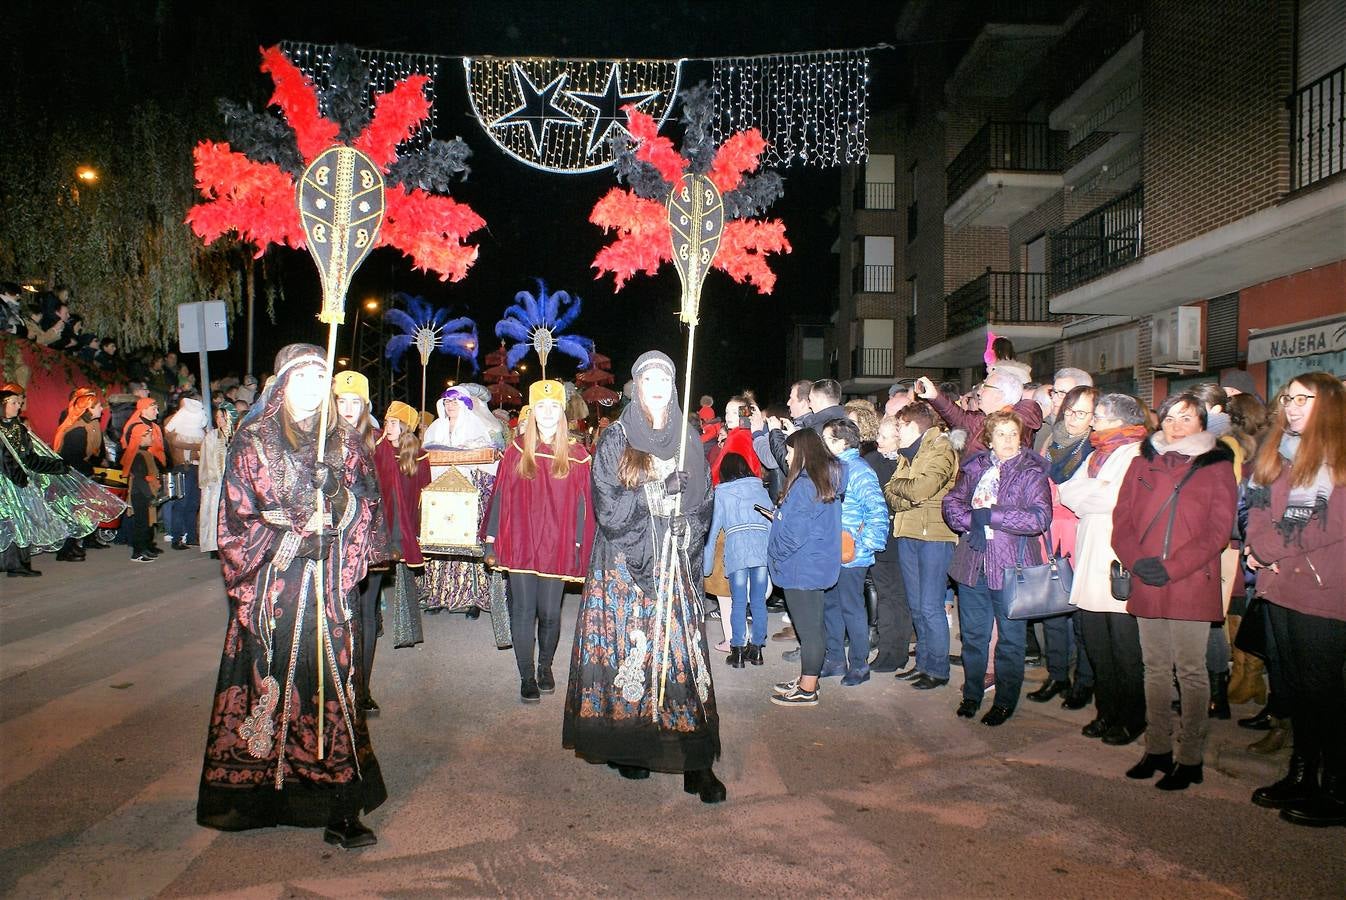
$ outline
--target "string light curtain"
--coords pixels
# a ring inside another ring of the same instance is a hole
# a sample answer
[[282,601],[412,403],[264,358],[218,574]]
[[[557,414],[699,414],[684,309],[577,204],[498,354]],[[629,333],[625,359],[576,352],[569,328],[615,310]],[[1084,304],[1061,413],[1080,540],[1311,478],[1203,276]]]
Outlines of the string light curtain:
[[[412,75],[419,74],[431,78],[423,90],[432,107],[429,118],[421,124],[409,140],[399,145],[403,153],[424,147],[432,139],[436,120],[435,90],[438,82],[441,56],[356,48],[356,52],[370,73],[370,89],[365,99],[366,109],[372,109],[373,97],[391,90],[397,83]],[[283,41],[280,46],[285,55],[306,75],[312,80],[321,99],[330,86],[329,77],[335,46],[293,41]],[[330,115],[330,110],[321,108],[320,113]]]
[[720,142],[728,135],[754,126],[767,141],[762,164],[774,167],[801,165],[831,167],[863,162],[867,156],[869,58],[867,50],[843,50],[750,57],[713,59],[713,86],[719,115],[715,127],[715,141]]

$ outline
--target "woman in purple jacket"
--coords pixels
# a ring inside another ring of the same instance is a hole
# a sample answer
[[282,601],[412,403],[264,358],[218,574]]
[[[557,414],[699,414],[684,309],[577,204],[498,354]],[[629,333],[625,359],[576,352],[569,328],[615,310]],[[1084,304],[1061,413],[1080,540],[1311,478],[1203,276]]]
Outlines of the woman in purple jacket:
[[1014,567],[1021,554],[1025,565],[1037,565],[1044,561],[1042,534],[1051,526],[1052,508],[1046,461],[1021,445],[1024,423],[1014,410],[1001,410],[986,417],[980,438],[990,449],[975,454],[962,465],[956,484],[941,503],[944,519],[960,536],[948,574],[959,583],[959,607],[964,677],[963,698],[955,714],[973,719],[983,699],[992,623],[997,625],[995,701],[981,721],[988,726],[1002,725],[1014,712],[1023,683],[1026,622],[1009,619],[1003,589],[1006,567]]

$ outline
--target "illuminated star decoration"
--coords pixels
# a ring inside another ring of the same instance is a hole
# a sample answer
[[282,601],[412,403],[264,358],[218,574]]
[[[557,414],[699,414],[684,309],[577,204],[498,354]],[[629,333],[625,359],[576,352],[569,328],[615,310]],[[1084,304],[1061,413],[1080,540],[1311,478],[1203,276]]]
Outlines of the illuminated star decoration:
[[515,294],[515,304],[506,309],[504,316],[496,325],[495,332],[498,337],[516,342],[509,348],[505,363],[511,369],[520,362],[530,349],[536,349],[543,370],[544,378],[549,353],[554,348],[576,359],[580,368],[588,367],[593,346],[593,340],[581,336],[560,334],[577,318],[581,308],[581,300],[563,291],[548,293],[545,283],[538,279],[538,297],[524,290]]
[[602,93],[567,91],[567,96],[594,110],[596,114],[587,143],[586,155],[592,155],[607,137],[613,127],[625,131],[626,114],[623,110],[627,107],[638,108],[659,95],[659,91],[622,94],[620,80],[620,63],[614,63],[610,70],[606,85]]
[[391,307],[385,312],[385,319],[402,330],[389,340],[384,356],[391,361],[394,372],[399,370],[402,357],[412,346],[417,349],[422,367],[427,367],[432,352],[436,351],[465,359],[477,370],[476,356],[479,345],[476,323],[467,317],[448,320],[448,309],[433,307],[423,298],[398,293],[397,298],[406,303],[407,311]]
[[569,76],[565,74],[558,76],[540,90],[516,62],[513,66],[513,73],[522,101],[521,105],[493,122],[490,127],[497,128],[520,124],[528,128],[535,152],[540,153],[546,134],[547,126],[555,122],[563,124],[582,124],[579,119],[555,104],[556,94],[562,90]]

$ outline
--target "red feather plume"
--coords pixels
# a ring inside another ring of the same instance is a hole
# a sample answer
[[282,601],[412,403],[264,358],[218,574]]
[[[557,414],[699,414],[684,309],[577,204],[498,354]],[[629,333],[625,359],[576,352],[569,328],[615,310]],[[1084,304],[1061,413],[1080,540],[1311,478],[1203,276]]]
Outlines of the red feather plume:
[[[597,253],[592,266],[599,274],[613,274],[617,291],[636,273],[655,275],[661,265],[672,260],[671,234],[665,205],[655,200],[642,198],[631,191],[614,187],[597,202],[589,215],[590,222],[617,236]],[[792,252],[781,220],[740,219],[726,222],[718,251],[712,264],[739,283],[751,283],[762,294],[771,294],[777,278],[766,263],[767,254]],[[723,193],[737,188],[745,174],[756,170],[766,142],[755,128],[731,136],[718,149],[708,176]],[[657,124],[651,116],[627,107],[628,129],[637,141],[636,158],[655,166],[666,181],[676,182],[689,165],[668,139],[657,134]]]
[[[227,143],[203,141],[194,149],[196,185],[205,201],[189,209],[186,222],[207,245],[229,232],[254,245],[259,258],[273,243],[303,250],[306,240],[295,202],[296,185],[293,176],[271,163],[258,163],[231,149]],[[389,184],[385,194],[385,214],[377,245],[397,248],[411,258],[416,268],[436,273],[442,280],[461,280],[478,257],[478,248],[465,239],[486,224],[473,209],[448,197]],[[296,134],[298,150],[307,164],[336,142],[340,126],[320,115],[315,85],[276,47],[262,50],[262,71],[271,74],[276,88],[270,103],[279,107]],[[431,113],[425,93],[428,77],[414,74],[375,98],[372,120],[351,145],[365,153],[386,174],[396,159],[396,149]]]

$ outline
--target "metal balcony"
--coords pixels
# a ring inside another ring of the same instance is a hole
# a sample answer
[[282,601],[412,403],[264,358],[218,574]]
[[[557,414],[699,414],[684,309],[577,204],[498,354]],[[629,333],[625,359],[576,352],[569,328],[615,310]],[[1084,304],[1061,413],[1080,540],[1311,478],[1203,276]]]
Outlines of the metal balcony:
[[1063,321],[1066,317],[1050,313],[1047,297],[1045,273],[1005,272],[989,271],[952,293],[945,299],[946,333],[950,337],[988,325],[994,326],[1055,323]]
[[1137,261],[1144,255],[1143,213],[1144,209],[1143,184],[1113,199],[1050,235],[1050,293],[1056,295]]
[[856,347],[852,349],[851,360],[851,379],[868,378],[890,379],[893,374],[893,350],[889,348]]
[[891,182],[861,181],[856,186],[854,198],[854,205],[855,209],[894,211],[896,197],[895,184]]
[[1300,189],[1346,170],[1346,64],[1295,92],[1291,99],[1293,121],[1291,133],[1292,189]]
[[865,292],[892,293],[894,289],[894,265],[878,265],[862,264],[855,268],[853,275],[853,293]]
[[966,225],[989,226],[1007,226],[1034,209],[1062,187],[1062,160],[1060,136],[1041,122],[1011,122],[993,121],[987,123],[946,168],[948,206],[944,215],[945,224],[957,229]]

